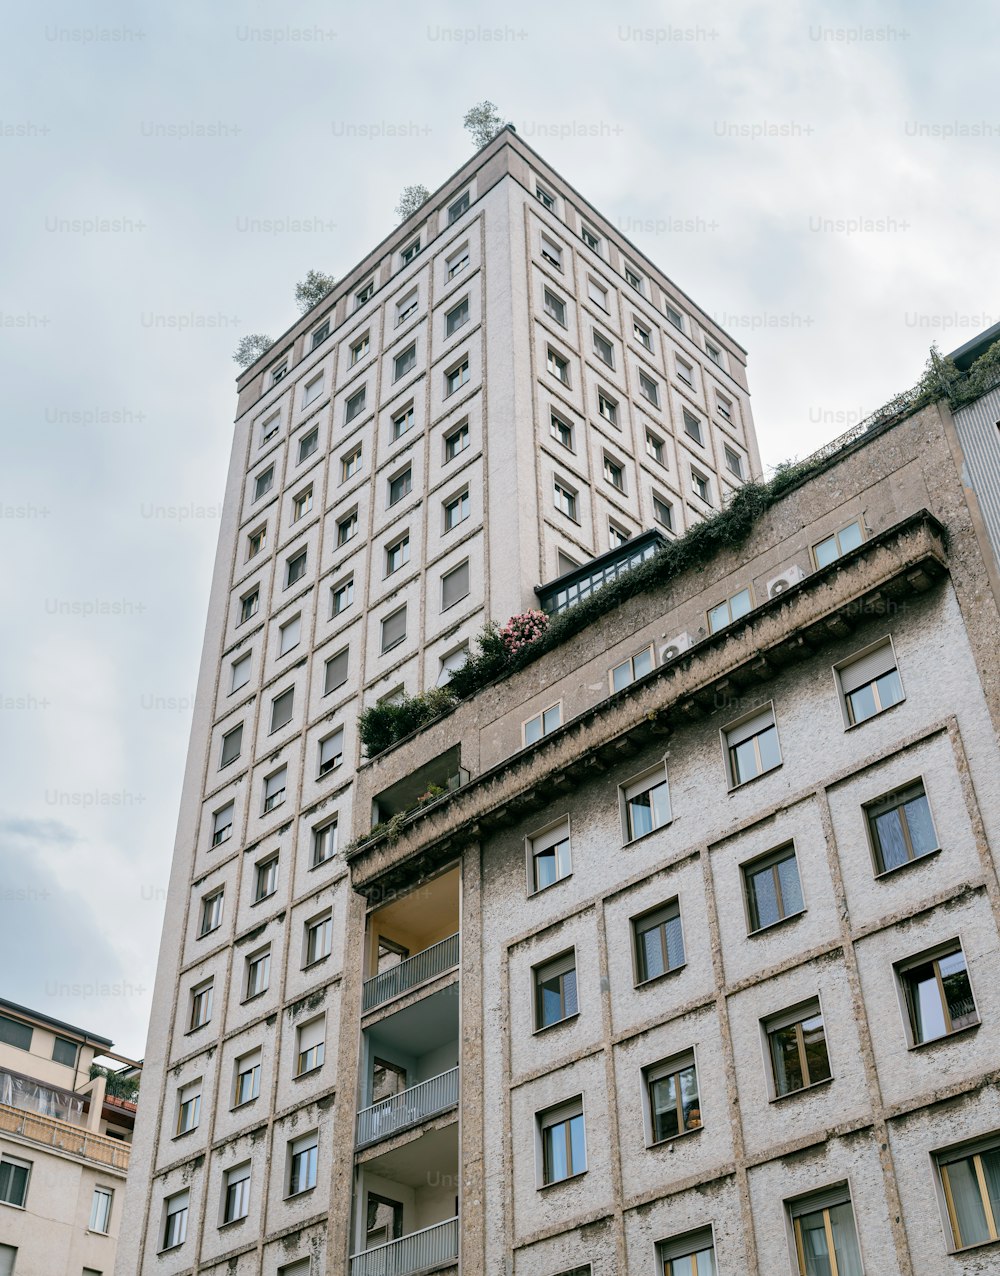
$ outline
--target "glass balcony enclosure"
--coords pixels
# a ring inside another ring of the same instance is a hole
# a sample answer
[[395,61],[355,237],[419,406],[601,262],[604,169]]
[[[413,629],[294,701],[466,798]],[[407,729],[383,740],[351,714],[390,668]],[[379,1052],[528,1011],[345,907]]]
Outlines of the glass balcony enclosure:
[[581,601],[597,589],[655,555],[667,542],[667,538],[654,529],[633,536],[623,543],[577,567],[546,584],[537,586],[535,590],[541,609],[550,615],[555,615]]

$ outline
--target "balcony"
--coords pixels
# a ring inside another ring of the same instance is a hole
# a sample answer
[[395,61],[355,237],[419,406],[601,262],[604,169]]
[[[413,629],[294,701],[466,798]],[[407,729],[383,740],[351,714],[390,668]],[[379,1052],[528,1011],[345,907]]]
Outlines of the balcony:
[[470,773],[462,767],[460,746],[456,745],[429,761],[376,795],[372,803],[372,822],[373,828],[428,804],[468,782]]
[[460,935],[456,933],[413,956],[403,960],[397,965],[365,981],[363,995],[363,1010],[368,1011],[440,975],[457,966],[459,962]]
[[371,913],[368,926],[367,978],[363,991],[363,1011],[368,1012],[456,967],[460,959],[459,917],[460,870],[454,867]]
[[655,555],[668,541],[660,532],[653,529],[641,533],[544,585],[535,586],[540,608],[550,615],[556,615],[584,599],[597,589]]
[[390,1097],[361,1110],[357,1115],[356,1146],[362,1148],[412,1127],[457,1105],[459,1096],[459,1068],[455,1067],[434,1077],[416,1084]]
[[366,1250],[352,1257],[350,1261],[350,1276],[408,1276],[452,1265],[458,1261],[458,1218],[453,1218],[433,1225],[421,1230]]
[[130,1144],[122,1140],[110,1138],[60,1120],[0,1103],[0,1131],[22,1137],[38,1144],[126,1172],[129,1164]]

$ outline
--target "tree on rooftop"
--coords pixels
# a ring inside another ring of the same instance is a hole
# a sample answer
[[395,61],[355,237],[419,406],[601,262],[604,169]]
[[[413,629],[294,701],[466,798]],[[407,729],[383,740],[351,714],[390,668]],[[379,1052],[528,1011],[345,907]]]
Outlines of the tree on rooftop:
[[295,293],[295,299],[300,308],[300,312],[304,314],[323,299],[334,287],[336,283],[336,278],[321,271],[312,269],[307,272],[306,278],[296,284]]
[[271,348],[273,341],[269,336],[259,333],[251,333],[242,337],[232,357],[242,369],[246,369]]
[[507,123],[499,113],[495,104],[487,99],[470,108],[464,117],[463,124],[472,137],[477,150],[483,147],[505,128]]
[[424,185],[416,184],[406,186],[401,193],[395,212],[402,222],[425,203],[431,194]]

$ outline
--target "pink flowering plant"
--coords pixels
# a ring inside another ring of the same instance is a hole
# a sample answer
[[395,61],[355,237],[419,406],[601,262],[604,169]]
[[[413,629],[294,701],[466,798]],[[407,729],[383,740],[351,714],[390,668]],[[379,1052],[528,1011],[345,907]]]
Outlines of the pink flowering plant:
[[538,610],[529,610],[511,617],[505,625],[500,628],[499,635],[510,656],[515,657],[545,632],[549,624],[548,614]]

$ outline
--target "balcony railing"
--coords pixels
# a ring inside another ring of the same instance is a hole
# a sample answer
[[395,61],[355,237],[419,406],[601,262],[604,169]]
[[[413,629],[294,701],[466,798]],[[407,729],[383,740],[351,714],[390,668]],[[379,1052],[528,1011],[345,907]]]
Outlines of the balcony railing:
[[363,1147],[417,1124],[456,1105],[459,1091],[459,1068],[454,1068],[409,1088],[358,1112],[356,1142],[358,1147]]
[[368,1011],[437,976],[458,965],[460,937],[457,933],[404,960],[395,966],[365,981],[363,991],[363,1010]]
[[126,1142],[106,1137],[52,1118],[0,1104],[0,1131],[17,1135],[40,1144],[126,1172],[129,1164],[130,1145]]
[[453,1218],[356,1254],[350,1259],[350,1276],[407,1276],[455,1263],[458,1256],[458,1218]]

